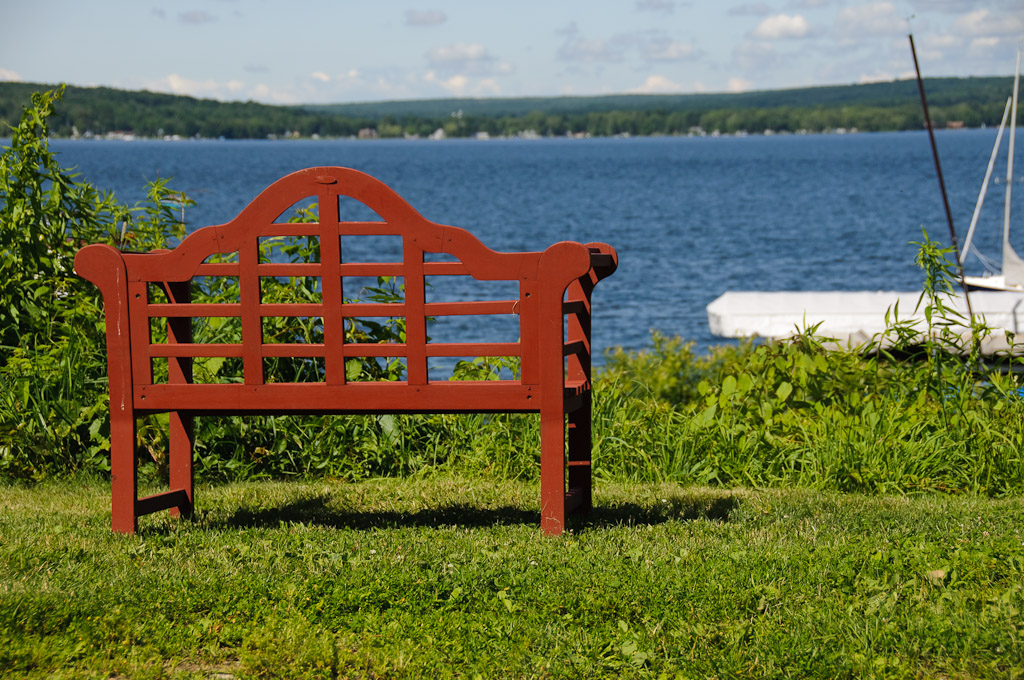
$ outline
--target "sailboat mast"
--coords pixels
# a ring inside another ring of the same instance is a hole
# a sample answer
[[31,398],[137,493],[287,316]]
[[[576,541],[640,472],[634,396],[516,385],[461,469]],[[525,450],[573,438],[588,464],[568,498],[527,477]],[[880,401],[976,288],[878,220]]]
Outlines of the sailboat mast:
[[963,294],[972,328],[974,321],[974,314],[965,278],[952,216],[947,195],[932,123],[928,107],[926,94],[917,56],[913,37],[911,33],[908,36],[916,73],[918,86],[925,123],[930,143],[938,181],[948,225],[957,274]]
[[1007,165],[1007,174],[1004,213],[1003,247],[1004,257],[1004,274],[1006,274],[1005,265],[1005,254],[1012,250],[1009,241],[1010,213],[1011,206],[1015,136],[1017,113],[1018,92],[1021,64],[1021,50],[1018,50],[1016,66],[1016,72],[1012,97],[1012,109],[1010,122],[1009,155]]

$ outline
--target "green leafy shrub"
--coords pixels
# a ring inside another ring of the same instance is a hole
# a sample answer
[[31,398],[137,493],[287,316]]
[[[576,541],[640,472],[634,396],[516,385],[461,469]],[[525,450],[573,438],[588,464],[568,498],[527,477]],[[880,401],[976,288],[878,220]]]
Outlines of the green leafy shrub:
[[61,168],[48,145],[48,120],[64,89],[34,95],[19,124],[11,130],[11,144],[0,156],[0,473],[16,478],[38,478],[80,470],[109,468],[106,363],[102,302],[98,290],[72,273],[74,255],[83,243],[104,242],[127,248],[147,249],[164,245],[183,234],[183,226],[173,218],[172,203],[181,204],[185,197],[169,189],[163,180],[147,186],[148,201],[132,209]]

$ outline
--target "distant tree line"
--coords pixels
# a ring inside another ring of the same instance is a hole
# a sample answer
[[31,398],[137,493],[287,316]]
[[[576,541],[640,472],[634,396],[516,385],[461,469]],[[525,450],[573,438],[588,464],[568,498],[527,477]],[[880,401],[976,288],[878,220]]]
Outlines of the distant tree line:
[[[680,135],[702,130],[707,133],[825,131],[840,128],[872,131],[921,129],[923,118],[915,90],[904,81],[873,86],[850,86],[732,95],[629,96],[516,100],[438,100],[426,102],[386,102],[378,104],[296,107],[263,105],[253,102],[223,102],[147,92],[121,91],[108,88],[68,88],[50,123],[53,136],[94,135],[122,132],[145,137],[169,136],[238,139],[278,137],[424,137],[443,129],[446,137],[511,136],[532,133],[545,136]],[[939,128],[954,120],[968,127],[999,124],[1009,81],[1001,78],[936,80],[932,118]],[[6,130],[18,120],[32,93],[48,86],[26,83],[0,83],[0,122]],[[439,116],[437,110],[455,109]]]

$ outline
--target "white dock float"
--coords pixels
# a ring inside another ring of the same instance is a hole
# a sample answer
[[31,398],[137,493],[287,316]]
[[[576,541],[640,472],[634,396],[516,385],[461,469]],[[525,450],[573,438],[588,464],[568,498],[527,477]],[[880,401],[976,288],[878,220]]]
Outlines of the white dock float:
[[[917,329],[925,330],[924,304],[915,311],[921,292],[869,291],[781,292],[731,291],[725,293],[706,306],[711,333],[717,337],[779,339],[789,337],[819,324],[816,333],[819,337],[835,339],[840,345],[852,348],[863,345],[885,331],[885,317],[888,310],[891,322],[898,303],[898,317],[901,321],[918,320]],[[1010,349],[1003,330],[1018,334],[1024,327],[1024,293],[979,291],[969,294],[974,313],[995,330],[982,347],[983,353],[990,354]],[[966,306],[960,294],[946,304],[966,317]],[[966,337],[968,328],[960,326],[959,331]]]

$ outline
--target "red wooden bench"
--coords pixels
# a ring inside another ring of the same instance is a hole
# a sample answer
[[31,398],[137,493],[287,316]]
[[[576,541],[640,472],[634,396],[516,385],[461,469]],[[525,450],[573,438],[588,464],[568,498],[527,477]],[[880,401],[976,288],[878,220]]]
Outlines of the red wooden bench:
[[[193,512],[193,419],[195,415],[471,412],[537,412],[541,419],[541,528],[550,535],[563,532],[567,513],[591,508],[590,300],[594,284],[615,271],[618,256],[610,245],[559,242],[541,252],[503,253],[490,250],[466,230],[427,221],[386,185],[356,170],[319,166],[290,174],[268,187],[230,223],[198,229],[173,249],[130,254],[102,244],[85,245],[75,257],[75,272],[99,286],[105,303],[111,419],[112,527],[116,532],[135,533],[139,516],[167,509],[186,516]],[[136,422],[141,415],[169,412],[169,491],[138,498],[136,469]],[[429,342],[426,322],[454,315],[518,315],[519,339],[511,342]],[[458,381],[429,379],[428,357],[519,356],[522,366],[517,379]],[[469,276],[477,282],[506,281],[514,299],[429,302],[426,276]],[[378,344],[344,342],[345,319],[372,317],[404,318],[406,342]],[[404,279],[404,299],[397,303],[350,302],[343,293],[346,277],[396,276]],[[290,263],[259,260],[259,240],[269,237],[319,237],[320,262]],[[323,343],[267,343],[262,328],[264,317],[322,318]],[[354,235],[392,235],[400,243],[402,255],[397,262],[349,262],[341,251],[343,238]],[[261,282],[268,277],[316,277],[320,299],[313,303],[275,304],[261,302]],[[346,379],[346,359],[396,356],[406,364],[404,381],[357,382]],[[271,382],[264,379],[265,358],[292,357],[323,362],[318,382]],[[193,378],[194,361],[225,356],[242,365],[235,383],[200,382]],[[192,323],[207,323],[215,317],[241,324],[241,343],[195,343]],[[239,299],[221,303],[191,302],[195,280],[212,281],[219,277],[236,277]],[[318,202],[318,224],[293,224],[278,220],[303,199]],[[341,221],[338,200],[362,202],[380,217],[380,221]],[[154,372],[154,361],[166,361],[166,369]]]

